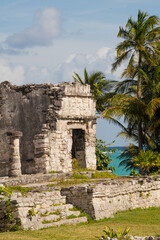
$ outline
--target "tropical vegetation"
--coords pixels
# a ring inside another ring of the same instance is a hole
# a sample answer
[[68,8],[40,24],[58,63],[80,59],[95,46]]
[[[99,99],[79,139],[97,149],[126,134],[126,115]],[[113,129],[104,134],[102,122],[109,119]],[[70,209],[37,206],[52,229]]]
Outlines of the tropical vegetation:
[[105,143],[105,142],[100,139],[96,139],[96,157],[97,163],[96,161],[97,166],[97,170],[115,170],[114,167],[109,167],[110,162],[112,161],[111,157],[111,153],[112,153],[116,150],[112,149],[108,149]]
[[84,85],[86,84],[90,85],[90,87],[93,93],[94,98],[96,102],[96,109],[98,113],[100,113],[105,109],[106,99],[107,99],[112,96],[111,90],[113,81],[111,81],[107,80],[103,72],[94,72],[88,73],[85,67],[84,70],[84,75],[83,80],[78,74],[74,72],[74,76],[72,76],[75,82],[78,82]]
[[[142,167],[136,162],[137,156],[141,159],[141,155],[146,155],[150,153],[144,151],[147,150],[160,153],[160,21],[158,17],[154,15],[150,16],[146,13],[139,10],[136,21],[131,16],[127,22],[125,28],[121,27],[119,28],[118,37],[124,39],[116,46],[117,55],[115,61],[112,65],[112,70],[114,71],[123,63],[127,65],[123,72],[121,77],[122,81],[109,81],[105,78],[104,74],[100,72],[88,74],[85,68],[83,81],[76,72],[75,75],[74,80],[84,84],[88,83],[93,91],[96,102],[97,112],[102,112],[102,116],[108,120],[121,127],[121,132],[117,135],[135,142],[127,147],[121,156],[121,161],[120,165],[124,165],[128,169],[140,169],[141,173],[148,173],[159,169],[158,165],[153,168],[151,161],[149,170]],[[121,119],[125,120],[123,125]]]
[[[121,136],[137,142],[138,146],[130,145],[123,153],[121,157],[123,159],[120,165],[125,165],[126,168],[137,168],[142,170],[141,166],[135,163],[136,156],[143,153],[143,150],[148,149],[154,151],[160,152],[159,148],[160,144],[160,98],[160,36],[159,18],[156,16],[150,16],[146,13],[144,13],[139,10],[137,20],[133,20],[131,16],[127,22],[125,29],[120,27],[118,37],[125,39],[117,47],[117,56],[115,61],[112,66],[112,70],[115,70],[120,64],[128,59],[128,64],[126,68],[122,73],[122,77],[126,77],[125,80],[116,83],[114,92],[114,96],[107,101],[108,107],[103,111],[103,116],[109,120],[120,126],[122,130],[119,134]],[[122,125],[118,120],[123,116],[126,126]],[[150,171],[157,169],[150,167]],[[146,171],[142,172],[146,174]]]
[[[143,89],[142,91],[143,83],[143,64],[148,64],[156,67],[157,54],[158,56],[160,53],[158,47],[159,47],[160,31],[159,22],[159,18],[156,16],[150,16],[146,13],[142,12],[139,10],[138,14],[137,21],[133,20],[131,16],[127,22],[125,29],[120,27],[119,31],[118,36],[124,39],[124,41],[117,45],[117,56],[116,60],[113,64],[112,70],[114,70],[123,62],[127,59],[129,60],[127,67],[122,73],[122,77],[128,77],[132,79],[137,79],[136,85],[136,89],[137,97],[135,108],[141,109],[141,103],[143,96]],[[139,118],[137,119],[138,137],[138,143],[139,151],[143,150],[143,131],[142,126],[143,122],[139,113]]]

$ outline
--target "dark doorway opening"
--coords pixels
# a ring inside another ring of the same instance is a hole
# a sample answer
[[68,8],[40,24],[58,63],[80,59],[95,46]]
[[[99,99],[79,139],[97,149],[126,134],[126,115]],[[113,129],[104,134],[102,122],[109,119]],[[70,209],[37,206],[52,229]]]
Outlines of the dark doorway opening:
[[81,168],[86,168],[85,155],[85,131],[81,129],[73,129],[72,132],[72,158],[76,158],[78,162],[78,166]]

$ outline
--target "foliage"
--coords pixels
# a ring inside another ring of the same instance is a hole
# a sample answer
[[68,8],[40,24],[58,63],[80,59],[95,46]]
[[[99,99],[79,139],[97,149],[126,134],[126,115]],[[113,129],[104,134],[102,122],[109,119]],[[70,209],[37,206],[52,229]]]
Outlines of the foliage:
[[103,231],[105,233],[105,237],[104,235],[100,238],[102,239],[106,239],[107,237],[111,238],[124,239],[130,239],[130,238],[126,236],[128,234],[129,230],[131,229],[126,227],[123,231],[119,226],[119,229],[120,230],[116,231],[113,229],[109,227],[105,227],[107,228]]
[[105,103],[107,98],[111,96],[111,92],[110,94],[109,92],[112,86],[113,81],[106,80],[104,73],[100,72],[92,72],[89,74],[85,67],[84,72],[84,79],[83,79],[76,73],[74,73],[75,75],[73,78],[75,82],[78,82],[84,85],[84,84],[88,84],[93,92],[93,95],[96,102],[96,109],[98,113],[102,112],[105,108]]
[[3,200],[3,215],[1,215],[0,220],[5,229],[5,230],[10,231],[16,231],[20,229],[21,223],[20,219],[18,218],[14,218],[13,213],[15,209],[14,205],[11,200],[11,197],[13,189],[11,187],[6,187],[4,186],[0,187],[0,195],[4,196],[0,199]]
[[154,152],[150,150],[144,150],[142,151],[141,151],[139,155],[133,158],[134,165],[140,168],[141,168],[144,173],[145,174],[150,175],[148,174],[154,171],[158,171],[160,168],[160,154],[158,152]]
[[[131,87],[127,93],[127,95],[131,93],[137,94],[137,100],[133,99],[136,104],[134,114],[127,113],[127,117],[132,116],[136,117],[136,123],[138,142],[139,151],[143,149],[143,123],[148,121],[148,117],[146,121],[140,118],[143,112],[138,111],[141,109],[140,105],[143,105],[144,101],[143,100],[143,82],[146,77],[148,72],[145,72],[143,68],[144,64],[155,66],[159,61],[159,45],[160,35],[159,18],[156,16],[150,16],[146,13],[142,12],[139,9],[138,13],[137,20],[133,20],[132,17],[129,18],[125,27],[125,28],[120,27],[119,30],[118,36],[125,40],[118,44],[117,48],[117,56],[115,61],[112,66],[112,70],[116,70],[116,68],[120,65],[127,59],[129,60],[127,67],[122,73],[122,77],[129,77],[131,80],[125,80],[125,82],[119,85],[121,90],[125,91],[126,87]],[[124,114],[124,110],[118,113]],[[150,113],[154,109],[152,106]],[[132,80],[134,80],[138,80],[136,82]]]
[[18,186],[8,186],[10,187],[3,186],[5,187],[0,187],[0,195],[3,195],[4,197],[9,196],[7,197],[11,197],[11,196],[14,191],[18,191],[19,192],[24,196],[31,190],[34,188],[30,187],[24,187],[20,186],[16,185]]
[[130,176],[139,176],[141,175],[134,170],[131,170]]
[[36,214],[33,208],[31,209],[29,209],[28,212],[28,217],[36,216]]
[[109,163],[112,161],[111,156],[111,152],[112,154],[115,150],[111,149],[113,150],[108,150],[105,144],[105,142],[100,139],[96,139],[96,154],[97,166],[97,170],[116,170],[112,167],[109,167]]
[[119,166],[125,166],[123,167],[127,170],[131,170],[134,169],[132,170],[138,169],[134,164],[134,163],[131,159],[136,156],[138,155],[138,147],[133,144],[129,144],[131,145],[127,146],[119,157],[119,158],[121,161],[119,164]]

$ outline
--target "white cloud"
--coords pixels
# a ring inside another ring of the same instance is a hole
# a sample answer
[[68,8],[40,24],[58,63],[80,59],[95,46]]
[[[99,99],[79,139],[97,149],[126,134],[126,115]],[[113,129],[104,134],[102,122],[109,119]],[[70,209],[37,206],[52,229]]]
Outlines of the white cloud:
[[8,61],[3,59],[0,59],[0,82],[7,81],[11,82],[12,84],[19,85],[28,84],[33,83],[38,84],[46,82],[51,82],[52,76],[52,75],[48,68],[46,67],[40,67],[32,65],[28,67],[26,66],[18,65],[14,65]]
[[24,80],[25,84],[28,83],[33,83],[37,84],[47,82],[51,82],[51,74],[48,68],[44,67],[32,66],[28,68],[26,68],[25,73],[25,78]]
[[10,47],[22,49],[30,47],[39,46],[48,46],[52,44],[53,43],[53,39],[59,35],[60,33],[60,24],[61,22],[60,17],[60,13],[56,8],[52,7],[44,9],[42,12],[37,12],[36,17],[35,24],[27,28],[22,32],[13,34],[6,39],[5,43]]
[[19,85],[23,84],[24,80],[24,68],[20,65],[18,65],[14,67],[13,68],[8,65],[5,61],[1,60],[0,63],[0,82],[7,81],[11,82],[13,84]]
[[85,66],[88,72],[95,71],[101,71],[105,73],[107,78],[110,79],[119,80],[123,69],[124,69],[124,64],[119,68],[118,68],[116,72],[112,73],[111,74],[112,63],[114,62],[116,54],[115,55],[115,50],[107,47],[105,47],[98,49],[97,53],[91,54],[81,54],[83,53],[72,54],[64,61],[56,69],[54,74],[58,80],[62,82],[67,81],[73,81],[72,76],[76,71],[80,76],[83,76],[83,73]]
[[66,58],[63,62],[56,67],[48,65],[47,61],[45,65],[40,62],[35,64],[35,61],[28,62],[28,60],[24,63],[20,65],[19,63],[10,58],[10,61],[6,59],[5,61],[0,58],[0,81],[9,81],[14,84],[19,85],[33,83],[39,83],[50,82],[54,83],[63,82],[73,81],[73,77],[75,71],[76,72],[83,77],[84,68],[86,68],[89,73],[93,71],[101,71],[105,73],[107,79],[119,80],[123,69],[124,69],[124,64],[113,73],[111,73],[111,65],[115,59],[115,50],[107,47],[104,47],[97,50],[97,52],[88,54],[89,53],[73,53]]

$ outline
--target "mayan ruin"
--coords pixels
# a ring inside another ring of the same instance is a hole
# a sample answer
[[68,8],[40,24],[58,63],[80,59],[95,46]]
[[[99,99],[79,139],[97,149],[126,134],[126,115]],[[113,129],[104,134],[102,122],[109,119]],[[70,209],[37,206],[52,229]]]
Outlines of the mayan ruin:
[[36,85],[32,84],[21,86],[15,86],[8,82],[2,82],[0,85],[0,161],[1,166],[0,171],[0,176],[19,176],[22,174],[47,173],[51,171],[57,171],[68,172],[72,170],[72,159],[76,158],[81,168],[96,169],[95,143],[96,139],[96,116],[95,103],[90,90],[90,86],[77,83],[47,84]]

